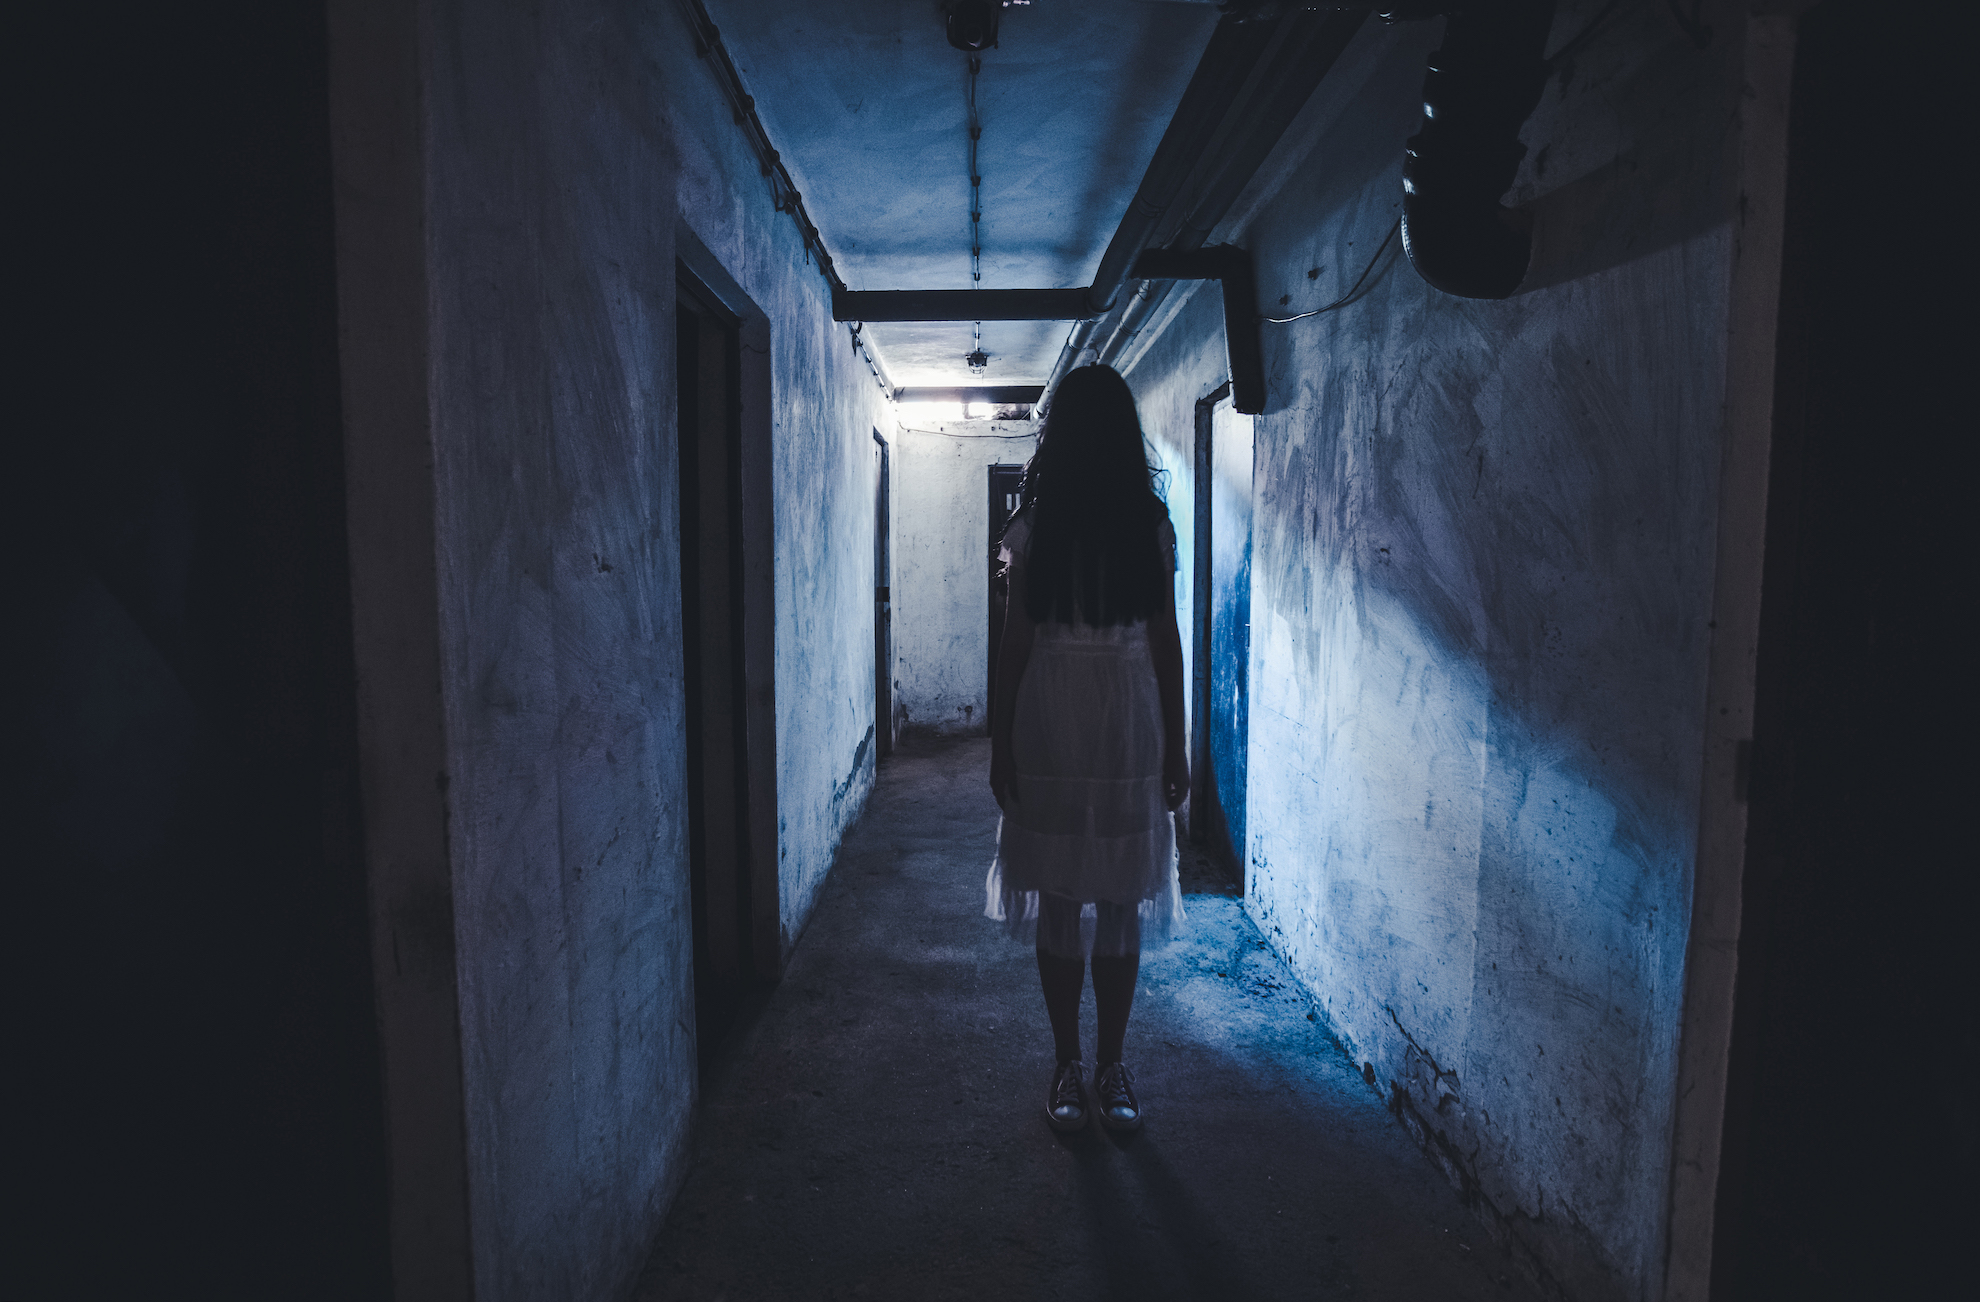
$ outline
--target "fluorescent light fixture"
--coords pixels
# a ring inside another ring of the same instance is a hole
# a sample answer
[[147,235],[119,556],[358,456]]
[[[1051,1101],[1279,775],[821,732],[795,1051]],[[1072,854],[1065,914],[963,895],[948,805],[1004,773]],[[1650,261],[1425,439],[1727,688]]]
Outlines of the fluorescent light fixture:
[[897,418],[904,423],[958,421],[967,418],[965,405],[959,402],[901,402],[896,405]]

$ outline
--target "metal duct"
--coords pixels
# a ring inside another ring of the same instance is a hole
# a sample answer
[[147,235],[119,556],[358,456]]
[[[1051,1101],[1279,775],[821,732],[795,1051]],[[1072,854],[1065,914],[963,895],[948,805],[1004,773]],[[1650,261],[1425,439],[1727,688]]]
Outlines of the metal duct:
[[[1158,225],[1167,214],[1248,81],[1277,30],[1277,23],[1248,21],[1241,12],[1222,16],[1149,164],[1143,180],[1107,248],[1087,295],[1096,318],[1113,308],[1136,257],[1155,240]],[[1090,320],[1084,320],[1072,330],[1044,387],[1046,400],[1096,332]]]
[[1133,277],[1140,280],[1214,279],[1220,282],[1225,318],[1228,373],[1230,377],[1233,406],[1239,413],[1258,414],[1264,410],[1266,396],[1253,260],[1248,251],[1228,244],[1186,251],[1146,250],[1134,263]]
[[[1236,201],[1367,16],[1366,10],[1320,13],[1296,11],[1274,21],[1242,21],[1242,15],[1229,16],[1220,24],[1265,31],[1270,37],[1252,58],[1242,95],[1228,98],[1214,129],[1191,133],[1198,154],[1188,160],[1163,158],[1171,136],[1166,135],[1149,170],[1152,176],[1158,161],[1186,172],[1185,201],[1177,205],[1172,194],[1168,221],[1137,221],[1132,207],[1109,249],[1110,254],[1127,239],[1143,241],[1129,257],[1115,292],[1129,279],[1135,258],[1159,240],[1176,253],[1198,249]],[[1106,320],[1074,328],[1045,387],[1038,413],[1047,409],[1053,389],[1082,351],[1094,347],[1097,360],[1112,362],[1164,300],[1170,287],[1162,285],[1148,293],[1116,298]],[[1257,343],[1254,292],[1220,276],[1224,283],[1227,327],[1239,295],[1251,323],[1226,341],[1234,363]],[[1240,410],[1263,410],[1263,390],[1246,394]],[[1187,94],[1174,119],[1179,123],[1190,106]],[[1251,275],[1248,256],[1242,276],[1248,283]],[[1098,299],[1102,277],[1096,276],[1094,295]]]
[[1510,224],[1498,200],[1510,187],[1526,150],[1517,137],[1521,125],[1537,104],[1548,76],[1543,51],[1554,8],[1553,0],[1507,0],[1449,16],[1441,46],[1429,56],[1423,94],[1424,126],[1404,146],[1402,238],[1413,268],[1434,288],[1461,298],[1493,299],[1511,296],[1525,275],[1531,252],[1530,235]]

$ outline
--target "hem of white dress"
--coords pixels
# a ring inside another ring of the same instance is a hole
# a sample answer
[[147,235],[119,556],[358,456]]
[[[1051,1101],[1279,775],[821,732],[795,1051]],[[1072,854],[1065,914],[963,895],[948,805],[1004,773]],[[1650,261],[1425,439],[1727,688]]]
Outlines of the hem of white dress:
[[[1172,858],[1167,881],[1153,896],[1130,901],[1076,900],[1051,892],[1010,887],[1004,879],[1002,860],[994,858],[986,879],[986,917],[1000,924],[1010,939],[1060,957],[1079,958],[1128,956],[1168,945],[1180,937],[1186,920],[1178,873]],[[1050,911],[1058,921],[1047,914],[1047,895],[1064,906]],[[1077,931],[1065,921],[1076,905]]]

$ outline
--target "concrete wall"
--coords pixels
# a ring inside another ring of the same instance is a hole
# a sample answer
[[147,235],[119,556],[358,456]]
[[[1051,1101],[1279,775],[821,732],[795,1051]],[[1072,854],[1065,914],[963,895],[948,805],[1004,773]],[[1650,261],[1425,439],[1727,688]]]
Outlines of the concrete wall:
[[892,408],[865,362],[852,350],[848,329],[832,322],[828,286],[803,250],[790,219],[771,205],[764,182],[709,74],[667,9],[654,39],[671,90],[666,110],[680,160],[677,211],[770,320],[773,372],[779,897],[787,946],[799,935],[843,834],[863,807],[874,773],[873,529],[878,470],[873,434],[892,427]]
[[[484,1299],[623,1296],[680,1172],[696,1074],[685,845],[674,386],[674,231],[678,213],[769,317],[774,356],[779,854],[785,932],[797,935],[838,840],[872,782],[871,430],[882,418],[879,391],[826,310],[825,286],[766,186],[674,7],[577,0],[544,6],[427,4],[412,18],[356,0],[332,9],[343,60],[338,94],[341,260],[353,468],[352,523],[367,784],[389,1088],[405,1092],[410,1036],[390,1033],[397,1008],[458,998],[458,1117],[436,1100],[420,1137],[394,1121],[397,1272],[407,1296],[466,1296]],[[459,1134],[464,1208],[446,1208],[448,1135]],[[405,348],[380,357],[369,339],[417,321]],[[431,646],[419,645],[422,583],[440,612]],[[430,727],[419,703],[436,663],[439,691]],[[430,1224],[467,1236],[458,1265]],[[423,975],[395,976],[401,955]]]
[[[1369,297],[1340,312],[1264,330],[1270,404],[1257,421],[1247,909],[1320,998],[1353,1052],[1487,1217],[1523,1242],[1534,1268],[1580,1299],[1655,1296],[1661,1287],[1676,1053],[1701,780],[1734,232],[1741,34],[1734,21],[1701,53],[1649,10],[1623,20],[1557,74],[1523,136],[1531,149],[1514,197],[1538,217],[1540,249],[1526,288],[1506,302],[1466,302],[1430,291],[1391,245]],[[1220,237],[1256,254],[1261,306],[1277,316],[1319,306],[1345,293],[1399,213],[1401,142],[1417,127],[1424,56],[1441,34],[1432,23],[1363,29]],[[1129,371],[1149,430],[1185,465],[1192,403],[1222,377],[1215,292],[1190,299]],[[1588,16],[1574,8],[1557,22],[1556,46]]]
[[1026,464],[1037,445],[1029,424],[980,421],[909,423],[895,431],[896,467],[893,490],[895,539],[894,568],[896,702],[903,728],[947,734],[987,733],[988,466]]

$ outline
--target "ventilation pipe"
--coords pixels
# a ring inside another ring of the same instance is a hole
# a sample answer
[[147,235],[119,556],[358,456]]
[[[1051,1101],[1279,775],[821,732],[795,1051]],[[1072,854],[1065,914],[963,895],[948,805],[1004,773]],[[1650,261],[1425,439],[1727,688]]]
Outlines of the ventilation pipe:
[[[1264,33],[1267,37],[1245,70],[1243,94],[1226,97],[1220,118],[1198,132],[1194,155],[1178,159],[1183,175],[1172,187],[1164,211],[1132,226],[1126,219],[1109,248],[1109,256],[1131,239],[1104,320],[1083,323],[1069,335],[1036,411],[1042,415],[1059,380],[1088,352],[1097,361],[1111,362],[1160,306],[1168,286],[1120,298],[1117,291],[1132,280],[1169,278],[1133,274],[1137,259],[1157,253],[1184,254],[1199,250],[1214,227],[1220,223],[1367,16],[1367,11],[1309,12],[1282,6],[1270,13],[1263,10],[1227,15],[1219,26]],[[1200,266],[1222,268],[1178,274],[1173,278],[1216,278],[1222,283],[1227,321],[1227,346],[1233,366],[1234,404],[1247,411],[1263,411],[1262,359],[1255,368],[1258,381],[1239,384],[1236,367],[1247,358],[1257,359],[1257,316],[1249,255],[1233,248]],[[1171,127],[1172,135],[1190,107],[1187,94]],[[1099,301],[1102,282],[1097,275],[1092,296]],[[1164,157],[1159,148],[1149,176]],[[1238,269],[1232,255],[1242,256],[1243,267]]]
[[[1073,328],[1044,387],[1044,403],[1082,352],[1089,349],[1096,331],[1094,320],[1112,310],[1136,259],[1154,240],[1159,226],[1191,176],[1273,38],[1278,24],[1249,20],[1245,13],[1227,13],[1220,18],[1210,41],[1149,164],[1143,180],[1107,248],[1088,292],[1087,308],[1080,323]],[[1043,402],[1035,411],[1043,415]]]
[[[1517,137],[1520,127],[1537,104],[1548,76],[1543,51],[1554,9],[1553,0],[1502,0],[1469,6],[1449,15],[1441,46],[1430,55],[1423,89],[1423,128],[1404,145],[1402,241],[1412,266],[1433,288],[1464,298],[1497,299],[1512,295],[1526,274],[1531,252],[1530,234],[1516,227],[1498,200],[1510,187],[1526,150]],[[1385,11],[1384,18],[1426,17],[1435,7],[1423,6],[1423,12]]]
[[1132,272],[1135,279],[1147,280],[1212,279],[1219,281],[1223,300],[1228,369],[1234,410],[1247,414],[1263,413],[1266,395],[1253,259],[1248,251],[1229,244],[1189,250],[1147,250],[1137,259]]
[[1124,300],[1095,334],[1104,339],[1094,359],[1111,365],[1160,311],[1175,279],[1214,278],[1220,282],[1225,314],[1227,354],[1235,409],[1252,415],[1264,411],[1265,395],[1254,273],[1248,252],[1224,245],[1196,271],[1160,271],[1153,268],[1188,268],[1191,251],[1200,250],[1213,229],[1222,221],[1363,22],[1366,13],[1296,14],[1280,29],[1281,37],[1262,61],[1245,102],[1200,164],[1178,227],[1164,249],[1151,249],[1137,260],[1135,278],[1156,282]]

